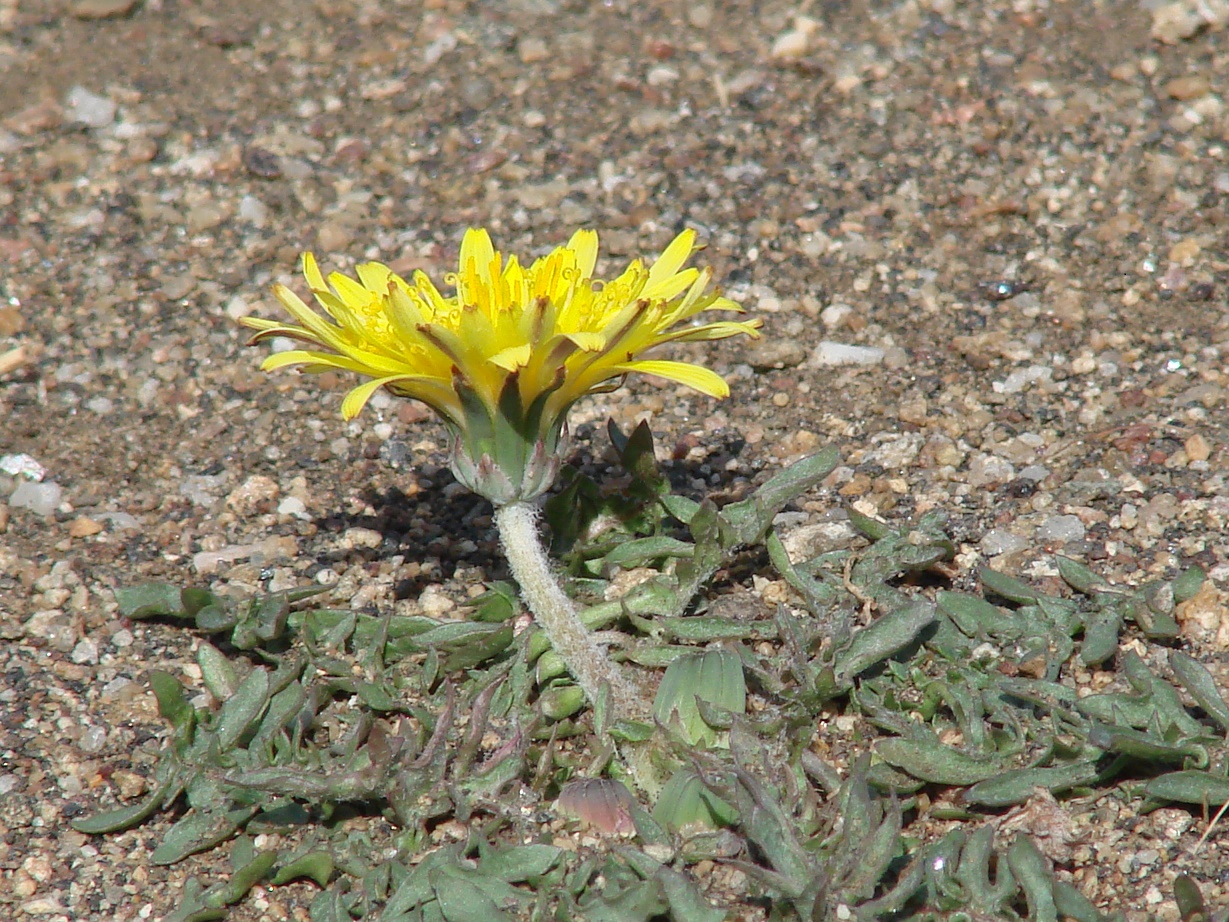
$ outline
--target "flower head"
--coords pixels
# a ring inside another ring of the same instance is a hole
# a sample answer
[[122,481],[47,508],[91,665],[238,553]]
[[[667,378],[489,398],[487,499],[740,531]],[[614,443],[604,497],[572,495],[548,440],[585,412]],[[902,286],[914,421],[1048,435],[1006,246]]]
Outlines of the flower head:
[[300,340],[310,347],[270,355],[261,366],[266,371],[298,364],[308,373],[344,369],[371,379],[352,389],[341,404],[344,418],[354,418],[379,387],[426,403],[439,413],[454,434],[453,468],[460,480],[499,504],[544,493],[554,479],[568,409],[581,397],[636,371],[671,379],[715,397],[726,397],[729,388],[717,373],[695,364],[642,357],[649,349],[674,341],[716,340],[743,334],[755,336],[759,321],[715,321],[699,325],[683,325],[699,312],[718,309],[740,311],[739,305],[708,289],[712,269],[683,268],[696,249],[694,230],[681,232],[650,267],[636,259],[614,280],[594,279],[598,245],[596,231],[578,230],[567,243],[524,268],[514,255],[503,259],[485,230],[469,229],[462,240],[458,273],[445,279],[456,291],[446,298],[421,270],[407,282],[380,263],[358,265],[356,280],[336,272],[324,277],[310,252],[303,257],[303,273],[324,317],[283,285],[274,292],[297,323],[247,317],[240,322],[258,331],[253,341],[278,335]]

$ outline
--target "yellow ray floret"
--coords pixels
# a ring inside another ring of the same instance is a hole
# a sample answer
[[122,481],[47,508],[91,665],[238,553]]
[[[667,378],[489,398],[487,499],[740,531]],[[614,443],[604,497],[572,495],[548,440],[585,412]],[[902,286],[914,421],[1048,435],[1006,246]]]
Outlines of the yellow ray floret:
[[294,322],[244,317],[241,323],[258,331],[253,341],[282,335],[305,343],[309,348],[271,355],[262,367],[269,370],[296,365],[309,372],[340,369],[371,378],[350,392],[341,407],[346,419],[356,416],[379,387],[428,403],[455,428],[465,430],[473,396],[494,416],[506,410],[509,385],[519,393],[519,407],[534,407],[538,426],[558,428],[569,407],[582,396],[629,373],[642,372],[668,378],[716,398],[729,395],[725,381],[711,370],[690,363],[643,358],[653,348],[675,341],[705,341],[758,333],[759,321],[720,321],[688,326],[694,315],[713,310],[741,311],[737,304],[708,289],[712,270],[684,267],[696,250],[694,230],[681,232],[648,268],[636,259],[615,279],[594,279],[599,240],[593,230],[578,230],[565,245],[523,267],[514,255],[504,259],[484,229],[470,229],[463,237],[452,297],[443,296],[422,271],[407,281],[377,262],[358,266],[353,279],[336,272],[325,277],[310,252],[303,257],[303,273],[322,315],[284,285],[273,290]]

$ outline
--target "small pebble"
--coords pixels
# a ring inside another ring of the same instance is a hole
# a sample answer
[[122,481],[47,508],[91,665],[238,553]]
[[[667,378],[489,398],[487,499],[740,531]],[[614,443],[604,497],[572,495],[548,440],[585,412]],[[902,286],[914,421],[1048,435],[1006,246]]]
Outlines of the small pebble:
[[93,753],[101,751],[105,747],[107,733],[105,728],[100,726],[95,725],[87,728],[78,741],[78,745],[85,753]]
[[419,604],[424,614],[431,616],[436,616],[444,614],[456,608],[456,603],[443,592],[442,588],[436,585],[432,585],[425,588],[419,598]]
[[550,54],[547,44],[542,39],[530,36],[520,39],[517,49],[520,60],[523,64],[536,63],[547,59]]
[[277,509],[278,514],[303,518],[307,517],[306,505],[302,499],[292,496],[288,496],[279,503]]
[[163,280],[161,288],[163,294],[169,301],[179,301],[188,296],[197,287],[197,279],[189,273],[179,273],[168,277]]
[[376,530],[362,527],[354,527],[346,529],[341,538],[340,545],[343,549],[377,549],[383,544],[383,535]]
[[992,386],[996,393],[1007,394],[1017,394],[1036,382],[1049,381],[1052,377],[1053,369],[1047,366],[1033,365],[1013,372],[1002,382],[994,382]]
[[226,506],[238,515],[247,516],[270,511],[281,490],[273,479],[264,475],[254,475],[246,480],[226,497]]
[[1168,252],[1168,259],[1172,262],[1187,266],[1192,265],[1202,250],[1198,240],[1191,238],[1186,238],[1173,245]]
[[64,490],[54,481],[41,482],[21,481],[9,498],[8,503],[12,508],[25,508],[38,515],[47,516],[53,515],[61,502]]
[[1141,507],[1138,513],[1138,525],[1146,531],[1155,535],[1161,535],[1168,526],[1176,520],[1179,509],[1178,499],[1169,493],[1161,493],[1151,499]]
[[184,478],[179,487],[179,493],[198,505],[209,505],[216,501],[221,488],[227,479],[226,474],[218,474],[214,475],[191,475]]
[[281,557],[292,558],[297,555],[297,543],[292,536],[268,537],[259,543],[244,545],[230,545],[216,550],[202,551],[193,555],[192,560],[193,568],[201,575],[209,575],[216,572],[224,565],[246,559],[258,563],[264,563]]
[[210,201],[197,204],[190,208],[185,220],[185,224],[189,233],[200,233],[218,226],[224,222],[228,216],[227,211],[222,205],[214,201]]
[[54,915],[63,915],[66,909],[57,897],[38,897],[20,904],[20,908],[25,914],[33,916]]
[[1014,553],[1028,548],[1031,544],[1028,540],[1005,529],[994,528],[985,533],[979,543],[980,549],[988,556]]
[[91,518],[82,516],[75,519],[70,523],[68,530],[71,537],[77,538],[88,537],[99,533],[105,528],[102,524]]
[[125,512],[109,512],[96,513],[98,519],[107,523],[113,530],[132,529],[137,529],[141,527],[141,522],[134,516]]
[[137,0],[76,0],[71,9],[72,15],[79,19],[91,20],[122,17],[131,12],[136,5]]
[[820,318],[825,327],[831,330],[840,327],[844,321],[854,313],[854,308],[847,304],[838,302],[830,305],[823,310],[820,314]]
[[263,228],[269,219],[268,208],[257,196],[245,195],[240,200],[238,208],[238,217],[258,228]]
[[1208,460],[1211,455],[1211,447],[1207,440],[1200,434],[1196,433],[1188,438],[1184,443],[1184,448],[1188,458],[1195,462]]
[[568,182],[561,180],[532,184],[526,184],[515,190],[514,194],[522,206],[528,209],[537,210],[555,207],[567,196],[571,188]]
[[263,179],[275,179],[280,177],[283,172],[282,160],[277,154],[260,147],[252,146],[245,149],[242,156],[244,167],[253,175]]
[[809,361],[811,365],[820,366],[861,365],[873,365],[881,363],[885,355],[885,350],[875,347],[851,345],[824,340],[812,352]]
[[783,369],[798,366],[806,360],[808,350],[794,338],[778,337],[774,338],[762,337],[747,348],[746,359],[756,370]]
[[69,121],[80,123],[92,128],[104,128],[114,121],[118,104],[105,97],[95,94],[80,86],[74,86],[69,92],[66,99],[65,113]]
[[699,30],[708,28],[712,24],[714,12],[713,8],[710,4],[702,3],[690,3],[686,6],[687,11],[686,15],[689,23],[692,27]]
[[807,34],[801,30],[793,29],[782,34],[775,39],[770,53],[773,58],[784,60],[793,60],[801,57],[807,53],[809,45],[809,40]]
[[346,251],[355,239],[355,230],[350,221],[343,217],[327,219],[320,224],[316,236],[316,242],[319,250],[326,253],[337,253]]
[[1059,542],[1063,543],[1082,540],[1086,533],[1086,528],[1077,515],[1059,515],[1050,517],[1038,527],[1036,534],[1038,540],[1045,543]]
[[34,481],[43,481],[47,470],[28,454],[11,454],[0,457],[0,472],[13,477],[21,477]]
[[56,608],[37,612],[23,623],[23,631],[31,638],[45,640],[54,648],[64,653],[71,652],[82,637],[65,614]]
[[122,800],[132,800],[140,796],[146,791],[148,784],[144,777],[136,773],[123,769],[119,769],[112,773],[111,780],[116,787]]
[[995,456],[982,453],[977,453],[970,462],[967,481],[970,486],[977,487],[983,487],[992,484],[998,484],[1007,483],[1015,477],[1015,467],[1005,459]]

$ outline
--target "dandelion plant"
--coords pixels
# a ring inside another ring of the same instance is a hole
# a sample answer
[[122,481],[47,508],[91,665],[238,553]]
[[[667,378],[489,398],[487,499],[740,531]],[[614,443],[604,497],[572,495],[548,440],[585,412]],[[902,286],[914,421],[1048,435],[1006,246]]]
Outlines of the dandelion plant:
[[599,238],[593,230],[578,230],[567,243],[524,267],[515,256],[503,257],[485,230],[469,229],[462,239],[458,271],[443,280],[455,293],[445,296],[421,270],[408,281],[378,262],[358,265],[355,279],[334,271],[326,278],[310,252],[303,256],[303,274],[323,316],[281,284],[274,293],[296,322],[249,317],[241,322],[258,331],[252,342],[279,336],[301,341],[307,347],[270,355],[261,366],[267,371],[297,365],[307,372],[348,370],[368,379],[350,391],[341,404],[344,419],[355,417],[379,388],[428,404],[452,433],[451,467],[458,480],[493,503],[504,550],[528,606],[592,704],[608,693],[615,718],[644,717],[649,705],[612,664],[588,632],[558,582],[538,537],[536,499],[553,485],[567,443],[567,413],[580,397],[616,386],[627,374],[642,372],[673,380],[715,398],[728,396],[728,384],[712,370],[692,363],[645,357],[653,348],[677,341],[707,341],[757,333],[758,321],[721,320],[689,325],[690,318],[714,310],[741,311],[739,305],[710,288],[712,269],[685,266],[697,249],[694,230],[681,232],[649,267],[637,259],[612,280],[595,278]]

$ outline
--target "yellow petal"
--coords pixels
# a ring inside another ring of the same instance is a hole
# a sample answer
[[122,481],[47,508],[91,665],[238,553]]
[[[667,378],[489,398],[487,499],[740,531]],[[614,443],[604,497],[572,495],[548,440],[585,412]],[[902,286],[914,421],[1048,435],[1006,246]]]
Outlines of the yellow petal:
[[412,380],[418,377],[414,375],[394,375],[375,379],[364,383],[353,389],[347,394],[343,401],[341,410],[343,418],[347,421],[354,419],[377,390],[384,386],[402,381]]
[[303,273],[307,281],[310,288],[314,291],[322,291],[326,290],[326,284],[314,256],[311,252],[305,252],[302,258],[303,268]]
[[276,353],[266,358],[262,364],[262,370],[271,371],[294,365],[302,365],[305,372],[317,372],[334,369],[352,372],[366,376],[383,377],[387,375],[387,370],[350,357],[330,353],[305,350],[290,350],[282,353]]
[[282,322],[264,318],[247,316],[239,318],[240,325],[254,329],[264,331],[273,330],[286,325]]
[[358,282],[338,272],[333,272],[328,277],[328,281],[341,301],[350,308],[360,307],[369,303],[372,299],[372,292]]
[[689,228],[680,233],[667,247],[658,258],[650,269],[648,278],[644,288],[649,289],[675,275],[692,254],[696,235],[695,231]]
[[289,350],[284,352],[275,353],[266,357],[261,364],[261,369],[265,371],[271,371],[294,365],[316,361],[317,354],[303,350]]
[[598,235],[596,231],[583,229],[574,232],[566,247],[575,253],[580,279],[591,279],[595,270],[598,253]]
[[709,369],[688,363],[662,360],[640,360],[613,366],[612,370],[622,373],[636,372],[651,374],[681,383],[698,391],[714,397],[723,398],[729,395],[729,388],[724,379]]
[[385,265],[374,262],[359,264],[355,270],[363,287],[372,292],[383,294],[388,291],[390,279],[394,278],[392,271]]
[[567,338],[581,350],[587,352],[602,352],[607,346],[608,338],[605,334],[596,332],[577,332],[565,334]]
[[662,335],[655,340],[655,345],[678,341],[684,342],[720,340],[738,335],[746,335],[755,339],[759,338],[758,328],[762,325],[762,321],[756,319],[749,321],[721,321],[694,327],[678,329]]
[[528,363],[531,353],[531,348],[528,343],[506,348],[491,356],[489,362],[509,372],[515,371],[523,367]]
[[700,273],[696,268],[690,268],[652,283],[646,283],[640,297],[656,300],[671,301],[681,294],[695,283]]
[[489,283],[490,279],[489,270],[495,256],[495,251],[490,237],[485,229],[468,228],[461,243],[459,264],[462,276],[466,273],[468,264],[472,264],[482,280]]
[[291,315],[323,345],[342,351],[343,347],[338,328],[326,321],[310,308],[292,291],[285,286],[279,284],[274,286],[274,294]]

